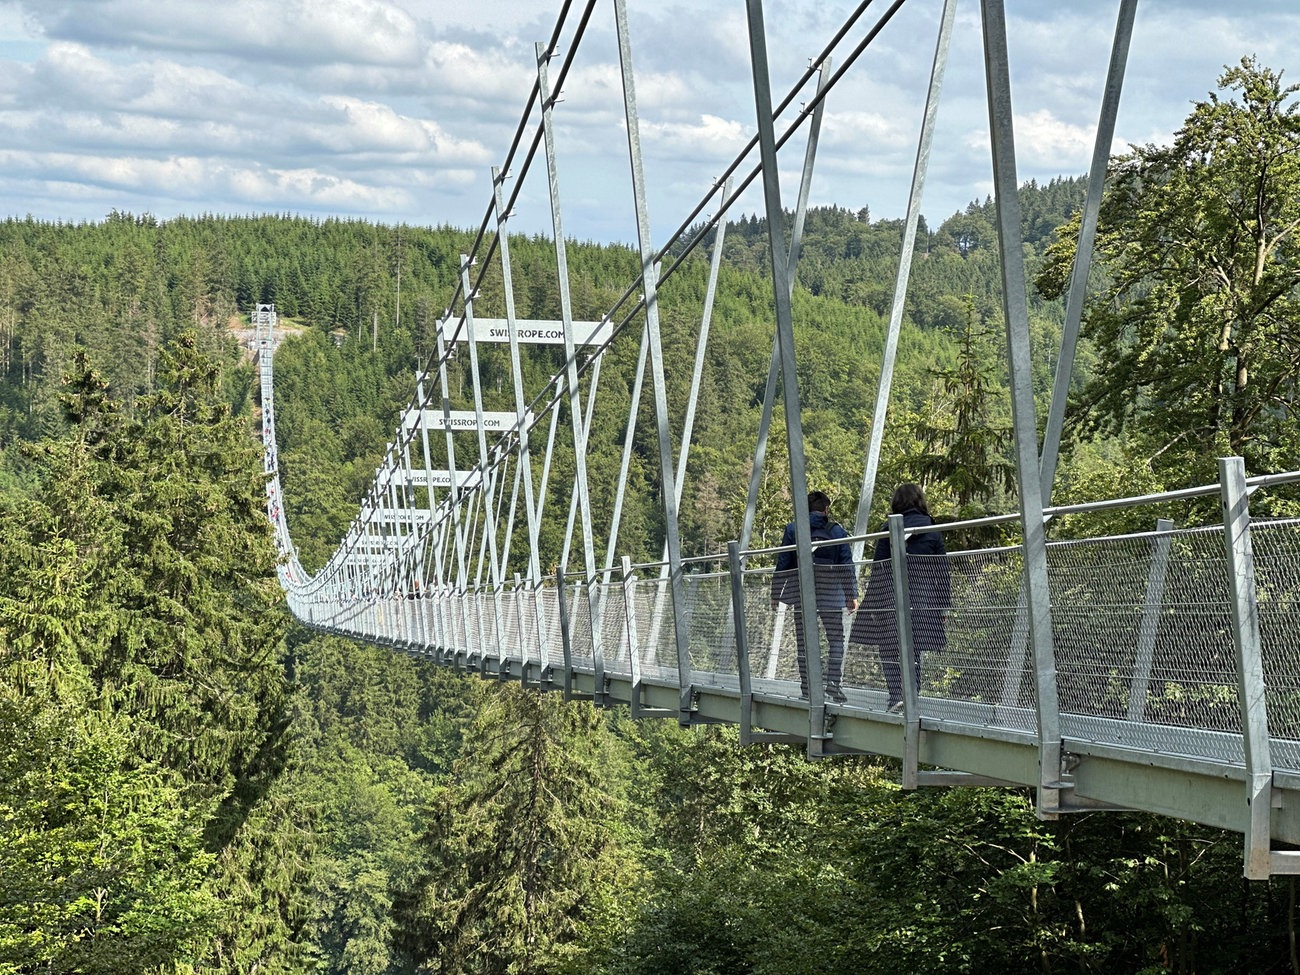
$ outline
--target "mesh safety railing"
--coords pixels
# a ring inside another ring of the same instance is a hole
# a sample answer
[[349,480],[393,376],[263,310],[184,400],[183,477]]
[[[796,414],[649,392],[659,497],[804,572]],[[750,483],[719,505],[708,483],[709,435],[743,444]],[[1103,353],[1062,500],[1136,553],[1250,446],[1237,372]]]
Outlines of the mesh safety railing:
[[1256,571],[1257,601],[1270,736],[1273,740],[1272,756],[1275,767],[1300,771],[1300,520],[1257,522],[1252,531]]
[[1092,719],[1061,722],[1067,736],[1236,762],[1242,759],[1235,645],[1222,529],[1217,527],[1049,545],[1049,570],[1060,707],[1063,715]]
[[[1067,739],[1242,764],[1243,749],[1232,597],[1222,527],[1209,527],[1050,543],[1046,546],[1055,676],[1062,733]],[[945,574],[948,598],[941,604],[914,597],[907,608],[916,652],[920,717],[1032,733],[1035,729],[1037,688],[1020,548],[1008,547],[933,556],[906,555],[908,579]],[[362,588],[332,600],[315,594],[304,602],[309,621],[347,632],[381,637],[418,651],[453,651],[466,659],[562,668],[566,660],[559,589],[521,585],[496,593]],[[894,564],[888,559],[814,570],[818,649],[825,679],[839,678],[849,706],[882,711],[897,694],[900,638],[892,594]],[[571,578],[565,581],[563,612],[569,638],[567,663],[577,670],[595,670],[592,605],[599,605],[600,658],[606,675],[675,683],[680,668],[671,587],[655,566],[637,568],[626,580],[604,572],[595,587]],[[1260,641],[1274,765],[1300,773],[1300,519],[1252,524]],[[800,699],[798,586],[769,568],[743,569],[740,587],[749,672],[756,693]],[[682,628],[693,684],[735,690],[741,666],[729,571],[698,571],[681,579]],[[848,573],[862,606],[849,613],[843,573]],[[872,603],[877,575],[889,582],[889,600]],[[841,661],[832,662],[832,644],[842,640]]]

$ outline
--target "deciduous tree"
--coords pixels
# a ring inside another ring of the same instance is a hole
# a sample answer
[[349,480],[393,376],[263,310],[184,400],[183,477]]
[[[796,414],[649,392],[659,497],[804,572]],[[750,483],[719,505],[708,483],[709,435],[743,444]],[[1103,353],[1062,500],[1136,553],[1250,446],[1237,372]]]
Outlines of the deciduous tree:
[[[1112,162],[1097,238],[1097,254],[1107,282],[1088,304],[1084,334],[1096,344],[1101,367],[1087,385],[1081,403],[1093,428],[1136,433],[1148,462],[1172,484],[1212,480],[1215,455],[1242,454],[1252,472],[1295,468],[1300,456],[1294,418],[1300,390],[1300,336],[1294,325],[1300,313],[1300,109],[1294,97],[1300,86],[1284,86],[1281,75],[1246,57],[1219,77],[1219,92],[1196,104],[1170,146],[1141,146]],[[1068,239],[1055,250],[1038,282],[1041,292],[1059,295],[1074,248]]]

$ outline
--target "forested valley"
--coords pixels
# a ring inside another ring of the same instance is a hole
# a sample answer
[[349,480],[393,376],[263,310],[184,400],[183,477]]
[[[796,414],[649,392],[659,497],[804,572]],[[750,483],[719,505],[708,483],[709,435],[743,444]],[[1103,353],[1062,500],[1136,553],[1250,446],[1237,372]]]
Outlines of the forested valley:
[[[278,453],[289,523],[305,565],[322,565],[357,509],[454,288],[468,231],[275,216],[177,218],[115,213],[94,224],[0,223],[0,787],[0,973],[596,973],[600,975],[793,975],[916,972],[1300,972],[1295,881],[1241,879],[1241,837],[1155,816],[1102,812],[1042,823],[1022,790],[902,791],[891,761],[847,757],[813,763],[786,745],[740,748],[733,730],[651,721],[449,671],[388,650],[311,633],[286,615],[276,581],[259,446],[255,371],[238,337],[255,302],[273,302],[292,333],[276,355]],[[1097,301],[1090,305],[1058,500],[1127,495],[1212,481],[1215,452],[1243,453],[1254,472],[1300,468],[1295,420],[1300,121],[1281,78],[1247,60],[1220,81],[1237,100],[1198,103],[1173,147],[1141,147],[1115,161],[1098,242]],[[1014,509],[994,204],[985,199],[920,232],[880,481],[922,480],[938,513],[953,518]],[[852,517],[903,225],[830,206],[810,212],[793,299],[810,477]],[[730,223],[682,524],[688,552],[714,552],[737,534],[772,337],[766,222],[747,216]],[[1069,178],[1021,189],[1035,349],[1055,348],[1085,185]],[[575,243],[569,251],[576,318],[598,320],[636,275],[633,249]],[[701,248],[664,287],[663,314],[669,369],[689,373],[708,262]],[[619,545],[637,559],[658,556],[655,445],[643,424]],[[521,317],[558,318],[554,249],[540,237],[511,240]],[[611,504],[626,414],[594,417],[589,459],[597,515]],[[754,543],[774,545],[790,513],[781,431],[775,432]],[[1140,529],[1119,513],[1053,525],[1063,536]],[[631,385],[634,353],[612,351],[603,383]],[[506,409],[509,377],[489,356],[483,382]],[[500,275],[483,286],[479,314],[501,315]],[[1053,364],[1039,354],[1034,379],[1041,402],[1050,394]],[[1257,194],[1239,191],[1253,160],[1268,173]],[[1157,248],[1172,233],[1222,248]],[[543,355],[528,364],[534,389],[556,366]],[[1279,515],[1300,511],[1283,493],[1259,503]],[[1224,315],[1238,315],[1234,341],[1220,342]],[[1210,265],[1231,281],[1200,291]],[[559,557],[559,538],[542,538],[548,566]],[[1189,502],[1176,513],[1186,523],[1205,513]]]

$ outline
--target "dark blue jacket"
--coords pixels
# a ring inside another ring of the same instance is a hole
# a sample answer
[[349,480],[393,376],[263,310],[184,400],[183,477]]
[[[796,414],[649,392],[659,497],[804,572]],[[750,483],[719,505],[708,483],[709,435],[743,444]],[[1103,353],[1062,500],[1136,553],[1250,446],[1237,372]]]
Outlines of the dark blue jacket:
[[[818,611],[838,610],[844,608],[849,600],[856,600],[858,594],[851,550],[848,544],[822,545],[814,550],[814,576]],[[797,552],[792,549],[779,553],[773,580],[771,598],[792,605],[799,604],[799,593]],[[825,512],[810,512],[809,528],[814,540],[848,538],[847,532],[840,524],[831,521]],[[783,532],[782,546],[794,546],[796,539],[795,523],[789,523]]]

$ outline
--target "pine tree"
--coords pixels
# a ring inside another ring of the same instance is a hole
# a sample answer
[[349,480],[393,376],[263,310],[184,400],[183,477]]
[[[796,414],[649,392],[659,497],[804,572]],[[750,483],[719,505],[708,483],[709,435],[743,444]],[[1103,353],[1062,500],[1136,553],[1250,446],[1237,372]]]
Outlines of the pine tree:
[[460,764],[462,783],[443,792],[422,842],[427,868],[419,883],[398,902],[401,946],[425,971],[453,973],[539,973],[583,969],[578,959],[590,948],[589,934],[614,907],[618,886],[631,883],[630,867],[620,854],[619,817],[622,801],[613,788],[611,739],[601,733],[601,719],[590,705],[505,685],[484,695],[478,717],[466,740],[472,745]]

